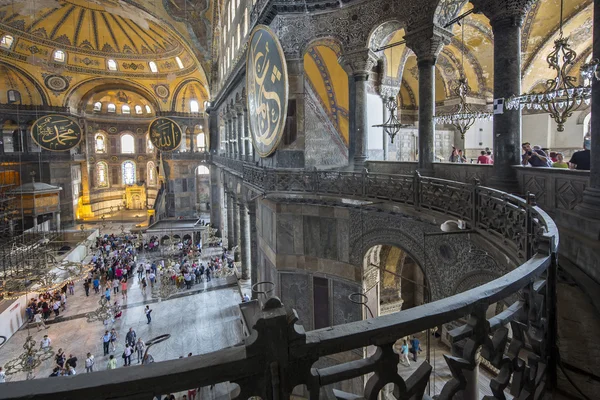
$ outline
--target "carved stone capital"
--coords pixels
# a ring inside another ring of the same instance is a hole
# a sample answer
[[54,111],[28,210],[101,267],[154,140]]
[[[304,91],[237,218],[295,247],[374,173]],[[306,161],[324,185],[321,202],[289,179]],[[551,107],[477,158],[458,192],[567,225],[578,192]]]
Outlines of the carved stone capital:
[[497,28],[499,23],[500,25],[509,24],[515,26],[521,26],[525,17],[535,0],[472,0],[471,3],[473,4],[475,12],[484,14],[490,21],[492,28]]
[[345,53],[339,57],[338,61],[340,64],[349,75],[368,75],[376,64],[378,59],[375,53],[371,49],[364,49]]
[[417,57],[418,62],[430,61],[435,63],[436,60],[444,45],[449,44],[453,34],[448,30],[432,25],[428,25],[408,32],[405,36],[407,46],[414,52]]
[[381,84],[379,88],[379,90],[381,97],[385,100],[389,99],[390,98],[396,98],[400,90],[400,85],[398,82],[398,85],[393,85]]
[[234,109],[237,116],[241,116],[244,114],[245,104],[245,99],[243,99],[240,103],[236,104]]

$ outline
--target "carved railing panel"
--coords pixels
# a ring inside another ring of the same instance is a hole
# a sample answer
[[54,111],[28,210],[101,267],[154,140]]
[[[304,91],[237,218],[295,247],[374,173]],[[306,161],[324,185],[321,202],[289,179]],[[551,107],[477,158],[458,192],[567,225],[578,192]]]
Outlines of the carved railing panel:
[[473,188],[466,184],[438,179],[432,178],[420,178],[421,191],[418,195],[420,198],[420,207],[442,212],[455,216],[466,221],[470,221],[472,216],[473,198]]

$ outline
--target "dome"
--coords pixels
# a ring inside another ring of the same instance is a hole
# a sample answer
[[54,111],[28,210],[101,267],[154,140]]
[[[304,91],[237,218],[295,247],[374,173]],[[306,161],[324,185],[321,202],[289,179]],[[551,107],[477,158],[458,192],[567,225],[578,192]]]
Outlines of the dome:
[[75,69],[79,72],[103,71],[140,74],[147,74],[177,72],[189,69],[197,69],[194,57],[178,36],[162,21],[140,8],[122,1],[102,0],[15,0],[10,2],[0,2],[0,36],[8,35],[12,37],[11,50],[29,61],[36,59],[53,64],[57,69],[62,64]]

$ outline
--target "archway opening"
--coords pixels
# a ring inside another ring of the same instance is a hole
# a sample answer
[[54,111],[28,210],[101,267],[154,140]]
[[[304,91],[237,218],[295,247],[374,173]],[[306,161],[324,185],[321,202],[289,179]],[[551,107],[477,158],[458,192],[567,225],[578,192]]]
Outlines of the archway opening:
[[209,211],[211,198],[210,191],[210,171],[208,167],[204,165],[201,165],[196,168],[195,174],[196,182],[196,210],[199,216],[203,213]]

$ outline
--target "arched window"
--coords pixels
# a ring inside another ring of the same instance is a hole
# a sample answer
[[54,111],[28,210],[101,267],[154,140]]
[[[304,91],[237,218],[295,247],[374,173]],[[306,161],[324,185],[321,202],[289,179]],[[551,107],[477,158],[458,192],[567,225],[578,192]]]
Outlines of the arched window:
[[130,134],[125,134],[121,136],[121,153],[124,154],[131,154],[135,153],[134,137]]
[[7,94],[8,100],[9,103],[13,103],[20,102],[21,100],[20,92],[10,89],[12,90],[8,90]]
[[206,149],[205,134],[203,133],[199,133],[198,135],[197,133],[196,141],[197,147],[199,150],[200,151],[205,151]]
[[102,103],[100,102],[96,102],[93,107],[93,111],[98,112],[102,110]]
[[98,153],[106,153],[106,139],[104,135],[98,132],[95,136],[95,152]]
[[194,100],[191,100],[190,103],[190,111],[193,113],[198,113],[199,111],[199,106],[198,101]]
[[152,153],[154,150],[154,146],[150,138],[147,138],[147,143],[146,145],[147,153]]
[[108,69],[111,71],[116,71],[117,69],[117,64],[114,60],[110,59],[107,62]]
[[126,105],[122,105],[122,114],[130,114],[131,112],[130,106]]
[[11,49],[14,39],[12,36],[8,35],[4,35],[0,41],[0,47],[7,49]]
[[147,177],[148,185],[152,186],[156,185],[156,173],[155,166],[154,162],[151,161],[147,163]]
[[182,69],[184,69],[184,66],[180,58],[179,57],[175,57],[175,59],[179,68]]
[[103,162],[100,162],[96,164],[96,179],[97,187],[108,187],[108,168],[107,164]]
[[152,111],[150,106],[149,105],[145,105],[146,114],[147,113],[151,113]]
[[208,175],[209,173],[209,169],[205,166],[199,166],[197,169],[197,174],[200,175]]
[[115,104],[110,103],[107,107],[107,111],[110,113],[114,113],[116,112],[116,108]]
[[129,161],[125,161],[122,165],[122,180],[124,185],[131,185],[135,184],[136,180],[136,174],[135,163],[132,161],[127,160]]
[[54,53],[54,61],[59,62],[65,62],[66,60],[66,54],[64,51],[60,50],[56,50]]
[[154,61],[150,61],[149,63],[149,67],[151,71],[151,72],[156,73],[158,72],[158,69],[156,63]]
[[139,105],[135,105],[135,113],[138,114],[138,115],[143,113],[142,107]]

